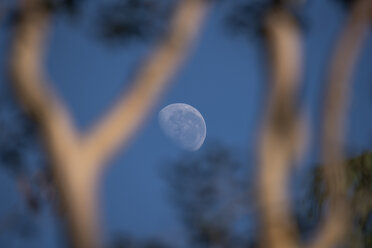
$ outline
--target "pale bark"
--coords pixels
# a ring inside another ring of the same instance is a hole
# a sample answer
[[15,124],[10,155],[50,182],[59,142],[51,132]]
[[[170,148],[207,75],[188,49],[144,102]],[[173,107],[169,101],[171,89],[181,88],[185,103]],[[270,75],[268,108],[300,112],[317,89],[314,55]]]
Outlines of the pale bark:
[[137,130],[176,71],[187,54],[201,24],[206,8],[206,1],[198,0],[184,0],[180,2],[171,21],[168,35],[155,47],[154,51],[140,69],[133,83],[133,88],[120,98],[117,105],[87,134],[82,135],[77,131],[65,106],[52,89],[43,72],[44,67],[43,62],[45,43],[49,21],[49,13],[43,7],[42,0],[21,0],[21,17],[15,31],[14,36],[10,67],[14,89],[21,104],[38,122],[51,162],[53,173],[58,187],[65,212],[73,246],[81,248],[92,248],[102,246],[97,198],[99,178],[105,161],[123,144],[127,145],[129,140]]
[[329,198],[329,206],[322,223],[313,242],[308,245],[312,248],[326,248],[337,247],[347,236],[347,231],[350,225],[350,211],[347,200],[346,191],[346,175],[343,163],[345,160],[343,153],[343,146],[345,135],[347,119],[349,97],[351,92],[351,79],[354,68],[370,25],[372,13],[372,1],[368,0],[358,0],[353,7],[349,16],[345,27],[342,32],[332,58],[328,79],[328,84],[327,93],[325,97],[324,122],[322,136],[324,175],[326,185]]
[[177,70],[189,50],[191,41],[195,39],[206,10],[206,0],[187,0],[181,2],[170,25],[170,33],[164,39],[155,49],[142,66],[134,79],[133,86],[117,103],[104,118],[93,127],[87,134],[84,139],[85,151],[96,161],[102,161],[107,159],[117,149],[120,144],[125,145],[140,126],[146,116],[153,107],[154,103],[169,83],[171,78]]
[[295,158],[300,157],[299,153],[304,144],[305,129],[296,109],[296,95],[299,85],[302,68],[302,53],[300,33],[299,27],[293,17],[283,9],[279,8],[271,11],[268,15],[266,22],[266,30],[268,46],[270,51],[270,60],[272,69],[271,78],[271,84],[266,114],[264,120],[260,142],[259,161],[258,196],[261,219],[262,243],[263,247],[286,248],[298,247],[298,234],[291,213],[289,190],[289,173]]

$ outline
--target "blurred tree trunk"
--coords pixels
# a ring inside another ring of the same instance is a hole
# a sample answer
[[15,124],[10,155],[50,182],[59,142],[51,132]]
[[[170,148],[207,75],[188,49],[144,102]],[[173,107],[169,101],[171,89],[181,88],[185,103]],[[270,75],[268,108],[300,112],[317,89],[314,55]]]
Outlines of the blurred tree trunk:
[[302,70],[302,54],[300,32],[297,22],[284,8],[278,7],[271,10],[267,16],[265,26],[268,47],[270,54],[272,84],[269,95],[267,110],[262,129],[259,158],[259,168],[258,197],[260,206],[261,218],[262,244],[266,247],[289,248],[298,247],[298,234],[291,215],[290,197],[288,192],[289,186],[289,175],[293,159],[300,156],[299,152],[303,146],[305,131],[296,108],[296,97]]
[[[260,142],[258,194],[261,215],[262,243],[265,247],[281,247],[285,248],[302,246],[298,239],[298,232],[291,215],[291,208],[289,192],[289,175],[291,166],[301,155],[307,136],[304,123],[298,115],[296,107],[296,94],[301,74],[301,66],[302,58],[299,28],[294,18],[284,8],[284,1],[277,1],[278,3],[267,15],[265,28],[272,68],[272,85],[268,103],[268,109],[264,120]],[[308,244],[309,247],[320,248],[335,247],[341,243],[348,229],[350,212],[346,197],[345,176],[343,161],[342,145],[344,137],[349,87],[354,66],[359,54],[371,20],[372,12],[372,0],[356,0],[338,42],[331,62],[328,79],[329,85],[325,100],[323,136],[322,138],[325,179],[330,198],[330,208],[313,241]]]
[[339,40],[335,47],[334,53],[332,57],[329,69],[327,91],[325,95],[325,102],[323,122],[322,145],[324,169],[324,175],[326,187],[329,197],[329,208],[313,242],[309,244],[309,247],[316,248],[321,248],[336,247],[344,240],[350,225],[350,207],[347,201],[345,165],[344,167],[345,159],[343,152],[343,146],[347,122],[346,121],[349,98],[351,90],[351,81],[355,65],[363,46],[371,22],[372,12],[372,1],[368,0],[356,0],[351,9],[345,26],[341,33]]

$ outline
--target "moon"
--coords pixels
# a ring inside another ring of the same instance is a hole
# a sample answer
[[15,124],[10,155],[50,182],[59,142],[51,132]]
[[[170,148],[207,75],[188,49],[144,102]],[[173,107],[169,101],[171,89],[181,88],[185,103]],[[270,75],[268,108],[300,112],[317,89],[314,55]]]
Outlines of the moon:
[[193,107],[187,104],[183,103],[175,103],[169,105],[165,107],[159,112],[158,117],[159,122],[160,126],[165,134],[167,136],[175,143],[183,149],[190,151],[195,151],[199,149],[204,142],[206,135],[206,125],[203,117],[199,111]]

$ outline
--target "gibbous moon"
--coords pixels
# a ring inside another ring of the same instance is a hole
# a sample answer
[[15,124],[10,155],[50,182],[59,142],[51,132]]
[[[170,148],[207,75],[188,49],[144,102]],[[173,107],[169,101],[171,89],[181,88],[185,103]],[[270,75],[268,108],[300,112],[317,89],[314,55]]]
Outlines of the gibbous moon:
[[175,103],[167,106],[162,109],[159,113],[158,117],[160,126],[164,132],[171,140],[182,148],[189,151],[195,151],[199,149],[204,142],[206,135],[206,125],[203,117],[198,110],[191,106],[187,104],[181,103]]

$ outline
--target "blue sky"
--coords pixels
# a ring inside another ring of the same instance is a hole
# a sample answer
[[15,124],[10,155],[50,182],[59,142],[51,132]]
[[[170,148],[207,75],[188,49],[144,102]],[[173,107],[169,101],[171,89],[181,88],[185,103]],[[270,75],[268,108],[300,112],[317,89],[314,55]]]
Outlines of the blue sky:
[[[223,17],[219,8],[213,8],[202,30],[201,35],[187,61],[173,80],[172,85],[162,99],[158,102],[143,128],[126,150],[120,150],[112,160],[103,177],[101,193],[102,218],[108,239],[119,233],[129,233],[138,237],[160,236],[176,244],[183,238],[182,229],[174,208],[168,201],[166,186],[159,174],[159,169],[165,164],[178,158],[185,153],[171,143],[162,132],[157,121],[157,112],[166,105],[177,102],[187,103],[198,109],[204,117],[207,125],[207,135],[204,146],[198,151],[189,154],[197,157],[215,139],[233,147],[237,147],[250,153],[255,151],[254,143],[257,136],[257,127],[259,123],[259,112],[265,103],[264,93],[267,85],[263,59],[257,40],[233,37],[224,28]],[[128,87],[132,73],[152,47],[144,44],[133,44],[127,47],[110,47],[93,38],[86,29],[69,22],[62,18],[57,18],[52,29],[46,65],[49,76],[70,110],[80,129],[84,130],[90,127],[110,106],[117,97]],[[321,100],[327,61],[344,15],[341,8],[335,8],[331,1],[313,0],[308,4],[305,13],[310,25],[304,35],[305,65],[301,103],[305,105],[314,131],[311,135],[311,148],[306,157],[307,164],[317,160],[319,147],[316,143],[319,129],[318,118],[322,104]],[[368,38],[369,48],[364,50],[355,78],[354,92],[351,101],[347,146],[355,154],[372,147],[370,110],[372,89],[369,83],[372,78],[370,63],[372,55],[371,37]],[[43,215],[40,225],[44,234],[33,243],[36,247],[61,247],[58,243],[58,230],[53,223],[50,212]],[[15,199],[10,202],[17,202],[14,186],[6,175],[0,172],[0,196],[9,196]],[[5,54],[6,40],[1,37],[1,53]],[[6,204],[1,209],[9,208],[12,204]]]
[[[212,12],[202,30],[202,34],[181,71],[173,80],[173,84],[154,109],[154,113],[150,117],[142,130],[127,150],[120,151],[109,167],[104,178],[102,192],[104,219],[108,234],[122,231],[141,236],[162,235],[168,238],[180,236],[179,226],[174,211],[168,200],[164,183],[159,174],[159,169],[168,161],[176,159],[184,152],[172,144],[163,134],[158,124],[157,113],[161,108],[171,103],[180,102],[187,103],[197,108],[205,118],[207,129],[207,136],[204,146],[192,155],[200,154],[211,140],[220,140],[229,145],[246,147],[249,142],[249,136],[253,136],[251,127],[256,124],[255,112],[259,105],[262,88],[259,64],[255,62],[260,58],[255,47],[239,40],[230,38],[221,27],[222,22],[218,12]],[[110,48],[90,38],[80,30],[58,20],[52,36],[48,64],[50,76],[71,110],[79,126],[83,129],[90,126],[110,105],[130,83],[130,75],[146,54],[148,47],[141,45],[133,45],[128,48]]]

